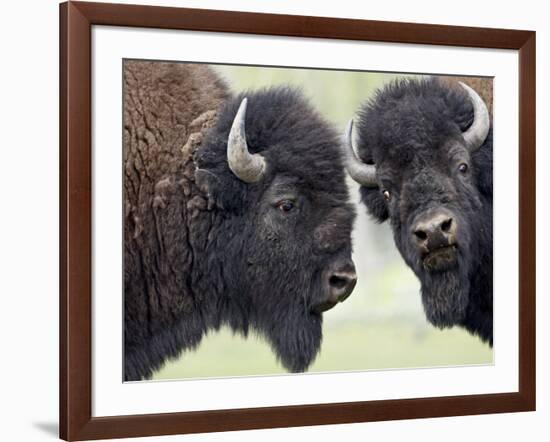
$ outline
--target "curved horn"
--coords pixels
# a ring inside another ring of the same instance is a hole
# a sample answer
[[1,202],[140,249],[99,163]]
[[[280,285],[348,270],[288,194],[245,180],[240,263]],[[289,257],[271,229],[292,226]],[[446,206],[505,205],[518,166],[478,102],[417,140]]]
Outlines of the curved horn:
[[488,134],[490,127],[490,116],[486,105],[479,95],[470,87],[463,82],[459,82],[462,87],[466,90],[472,103],[474,114],[474,119],[471,125],[462,135],[470,151],[472,152],[478,149],[484,142]]
[[345,166],[349,174],[353,180],[362,185],[368,187],[377,187],[376,176],[376,169],[374,165],[369,165],[362,162],[358,159],[355,153],[352,140],[353,124],[353,120],[350,120],[344,133],[344,137],[343,150],[345,162]]
[[265,160],[260,154],[250,154],[247,146],[245,128],[245,120],[247,104],[247,99],[243,98],[235,117],[228,137],[227,150],[227,157],[229,168],[238,178],[247,183],[253,183],[260,180],[265,170]]

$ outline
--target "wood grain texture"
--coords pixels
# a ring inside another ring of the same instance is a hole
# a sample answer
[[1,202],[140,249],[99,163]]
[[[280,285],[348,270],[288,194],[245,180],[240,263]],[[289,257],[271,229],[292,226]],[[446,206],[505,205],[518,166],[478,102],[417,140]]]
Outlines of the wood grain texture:
[[519,215],[519,391],[533,411],[536,406],[536,226],[536,37],[534,31],[519,50]]
[[60,426],[61,436],[70,440],[76,439],[80,429],[90,421],[91,413],[91,222],[91,118],[90,21],[71,3],[61,5],[61,36],[65,38],[61,45],[61,67],[60,108],[62,113],[60,138],[61,142],[61,157],[60,172],[61,194],[60,232],[61,244],[60,283],[61,309],[60,313],[61,331],[60,347],[61,387],[60,407],[61,411]]
[[[524,31],[282,15],[112,4],[69,2],[60,5],[60,435],[64,440],[80,440],[328,424],[535,410],[535,91],[535,32]],[[520,238],[519,331],[519,392],[479,395],[330,404],[106,417],[92,417],[91,266],[91,195],[91,28],[93,24],[304,37],[509,49],[519,50],[519,107]]]
[[307,16],[224,11],[167,7],[155,7],[139,5],[120,5],[104,3],[88,3],[74,2],[93,24],[169,29],[184,29],[188,30],[302,37],[406,43],[510,49],[517,49],[529,37],[529,31],[423,24],[378,21]]

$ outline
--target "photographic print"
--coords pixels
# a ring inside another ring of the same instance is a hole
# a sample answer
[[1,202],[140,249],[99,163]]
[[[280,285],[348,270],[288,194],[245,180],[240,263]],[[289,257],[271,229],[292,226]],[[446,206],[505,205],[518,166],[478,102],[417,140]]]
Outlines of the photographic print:
[[124,381],[134,381],[481,365],[493,363],[493,207],[492,78],[400,73],[213,64],[127,59],[123,63],[124,345]]
[[60,352],[60,437],[69,440],[132,437],[528,411],[536,410],[535,181],[535,31],[162,7],[70,2],[60,5]]

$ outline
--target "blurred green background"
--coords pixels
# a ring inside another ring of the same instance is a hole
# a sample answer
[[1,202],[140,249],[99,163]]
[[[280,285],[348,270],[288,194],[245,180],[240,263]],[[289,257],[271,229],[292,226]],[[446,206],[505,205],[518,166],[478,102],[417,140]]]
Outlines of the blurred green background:
[[[418,280],[404,264],[394,245],[389,226],[376,224],[366,215],[364,206],[358,204],[358,187],[350,181],[352,199],[357,205],[358,215],[353,235],[354,257],[358,275],[358,283],[353,293],[346,301],[324,314],[322,350],[307,372],[315,372],[489,364],[493,362],[493,353],[490,347],[460,328],[440,330],[427,323],[421,304]],[[396,74],[237,66],[212,66],[236,92],[276,85],[292,85],[300,88],[310,99],[313,105],[341,132],[360,104],[387,82],[397,78]],[[216,332],[210,332],[196,350],[184,352],[179,359],[170,361],[153,376],[154,380],[198,377],[213,377],[280,374],[286,372],[277,361],[268,344],[261,337],[252,335],[245,339],[226,328]]]

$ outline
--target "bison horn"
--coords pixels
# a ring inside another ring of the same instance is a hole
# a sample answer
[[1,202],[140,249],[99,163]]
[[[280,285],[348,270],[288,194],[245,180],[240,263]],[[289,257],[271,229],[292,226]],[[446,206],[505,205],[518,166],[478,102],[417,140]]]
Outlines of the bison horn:
[[353,145],[352,135],[353,129],[353,120],[350,120],[345,130],[343,147],[345,164],[346,169],[353,180],[362,185],[368,187],[377,187],[376,176],[376,169],[374,165],[369,165],[364,163],[357,158]]
[[472,152],[478,149],[484,142],[488,134],[490,127],[490,119],[488,110],[486,105],[479,95],[469,86],[461,82],[458,83],[465,89],[469,96],[473,106],[474,114],[474,119],[471,125],[462,135],[470,151]]
[[228,137],[227,152],[228,165],[232,172],[241,180],[247,183],[253,183],[259,181],[263,175],[265,170],[265,160],[260,154],[251,154],[248,149],[245,130],[245,120],[247,104],[247,99],[243,98],[235,117]]

